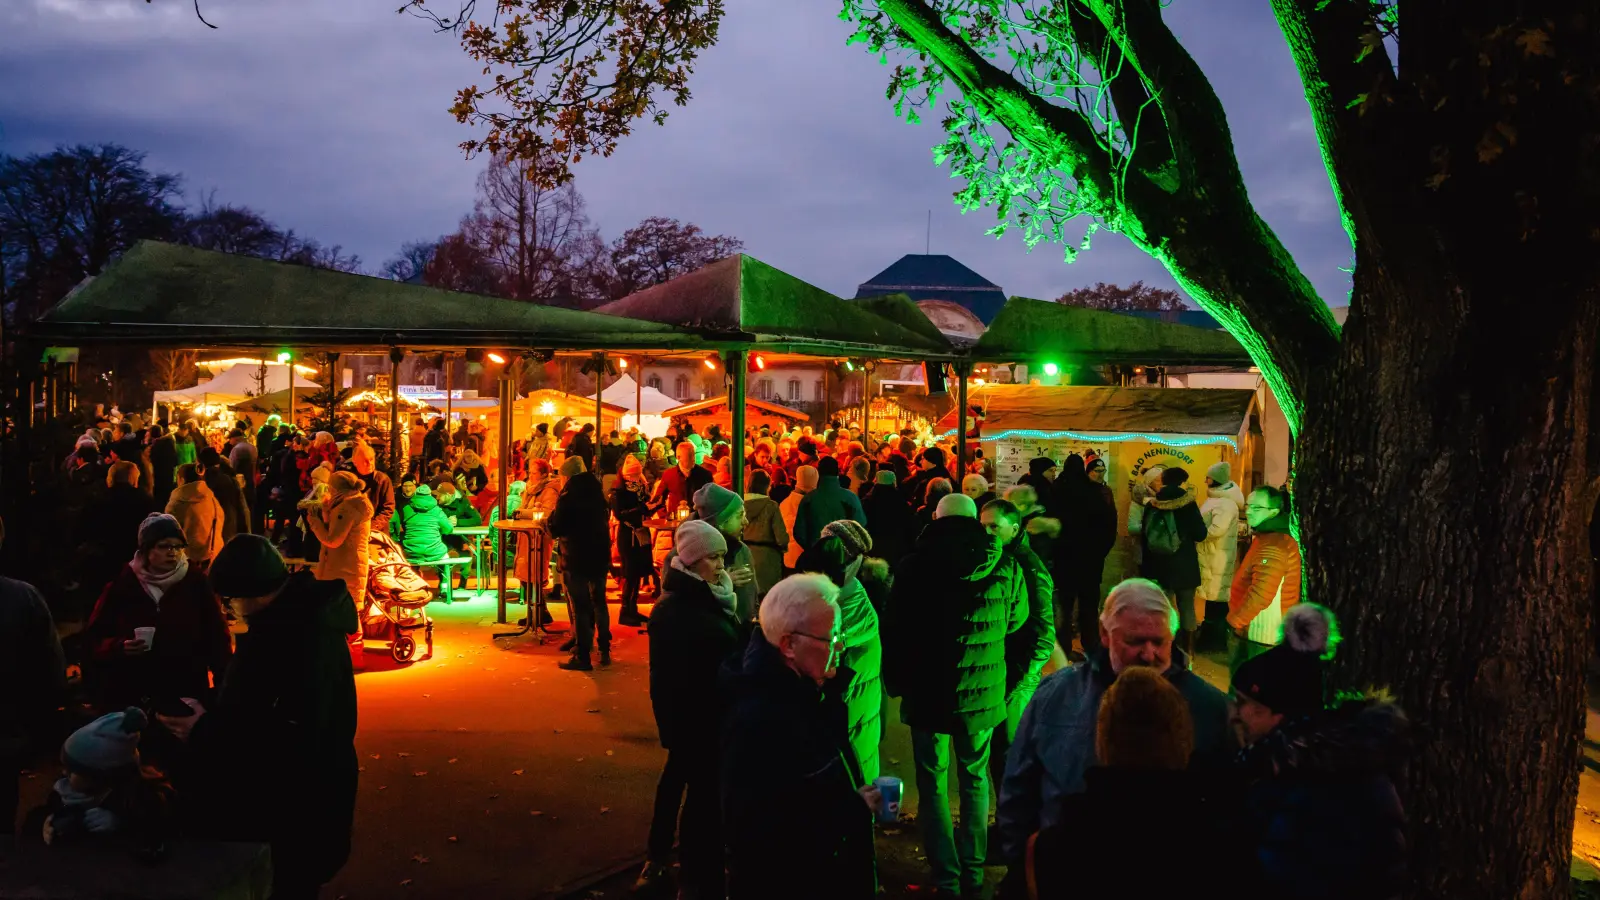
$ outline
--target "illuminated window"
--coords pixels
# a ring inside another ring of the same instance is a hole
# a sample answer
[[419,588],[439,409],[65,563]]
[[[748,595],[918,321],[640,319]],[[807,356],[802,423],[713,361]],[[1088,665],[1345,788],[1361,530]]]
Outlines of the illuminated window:
[[801,397],[802,385],[800,380],[796,378],[791,378],[787,384],[787,396],[790,401],[800,401]]
[[686,375],[680,375],[675,377],[674,386],[674,395],[677,399],[684,400],[688,399],[689,393],[689,380]]
[[652,374],[646,378],[646,386],[659,391],[662,387],[662,381],[659,375]]

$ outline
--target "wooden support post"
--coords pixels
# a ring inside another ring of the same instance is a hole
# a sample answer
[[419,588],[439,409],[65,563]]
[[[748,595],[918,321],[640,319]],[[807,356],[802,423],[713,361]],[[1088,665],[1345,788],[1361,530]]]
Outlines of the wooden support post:
[[729,437],[732,465],[733,490],[742,497],[744,490],[744,472],[745,466],[744,437],[746,417],[745,412],[748,350],[729,351],[725,358],[728,377],[728,403],[731,419],[731,433]]
[[965,361],[955,363],[955,373],[957,380],[957,428],[958,432],[957,449],[957,469],[954,473],[955,487],[959,491],[960,480],[965,476],[969,453],[966,423],[968,402],[968,377],[971,371],[971,364]]
[[389,443],[390,475],[397,483],[404,474],[399,462],[401,444],[398,433],[399,410],[398,391],[398,367],[405,354],[403,349],[393,346],[388,354],[391,361]]
[[[511,433],[513,421],[515,393],[512,367],[520,364],[520,360],[513,360],[503,368],[499,381],[499,399],[500,425],[498,439],[498,460],[497,464],[499,495],[496,501],[501,521],[507,518],[507,495],[510,484]],[[497,624],[505,624],[507,620],[507,601],[505,569],[505,530],[494,527],[494,562],[499,572],[497,583]],[[534,602],[529,599],[526,614],[531,618],[537,614]],[[480,586],[483,575],[479,573],[478,577]]]

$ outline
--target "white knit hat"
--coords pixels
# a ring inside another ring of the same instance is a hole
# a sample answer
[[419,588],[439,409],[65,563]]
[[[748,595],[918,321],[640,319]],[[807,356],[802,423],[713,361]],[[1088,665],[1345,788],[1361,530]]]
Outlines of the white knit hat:
[[1209,467],[1206,472],[1206,476],[1218,485],[1225,485],[1231,481],[1231,466],[1227,461],[1221,461]]
[[677,528],[674,537],[674,544],[678,557],[687,565],[691,565],[704,559],[714,553],[727,551],[727,544],[722,534],[709,522],[702,520],[687,520]]

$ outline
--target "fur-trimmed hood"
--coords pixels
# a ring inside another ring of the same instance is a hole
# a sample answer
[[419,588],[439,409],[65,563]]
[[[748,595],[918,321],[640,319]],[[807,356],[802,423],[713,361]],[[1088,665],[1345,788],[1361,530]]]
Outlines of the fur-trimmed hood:
[[[1191,504],[1197,504],[1197,490],[1193,487],[1179,489],[1164,487],[1154,498],[1146,502],[1149,507],[1162,510],[1176,510]],[[1175,494],[1174,491],[1182,491]]]
[[1271,734],[1240,752],[1240,761],[1252,777],[1298,774],[1315,777],[1337,777],[1387,775],[1396,767],[1404,751],[1410,723],[1401,707],[1384,696],[1367,696],[1346,701],[1339,706],[1316,715],[1285,722]]

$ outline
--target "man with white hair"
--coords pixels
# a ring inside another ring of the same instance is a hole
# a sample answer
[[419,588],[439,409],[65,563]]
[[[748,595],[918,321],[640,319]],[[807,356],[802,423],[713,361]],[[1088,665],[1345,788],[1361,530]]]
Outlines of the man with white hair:
[[801,574],[781,580],[763,599],[758,629],[752,634],[742,660],[724,667],[724,682],[731,685],[731,704],[723,731],[722,786],[729,900],[812,900],[820,897],[871,900],[876,892],[872,813],[882,800],[875,788],[865,783],[848,737],[844,695],[854,674],[839,664],[844,645],[837,587],[823,574]]
[[1121,581],[1108,595],[1099,622],[1101,648],[1084,661],[1045,677],[1022,717],[1010,749],[999,794],[998,827],[1005,861],[1020,873],[1030,835],[1056,823],[1064,797],[1084,791],[1084,772],[1094,764],[1097,719],[1102,696],[1123,670],[1139,665],[1161,670],[1187,701],[1193,722],[1195,739],[1191,765],[1223,765],[1233,749],[1225,696],[1189,670],[1188,662],[1172,642],[1177,615],[1160,586],[1144,578]]
[[[953,492],[938,500],[935,517],[917,540],[915,551],[899,563],[882,627],[885,681],[890,695],[902,697],[901,718],[911,728],[921,828],[934,887],[953,895],[978,891],[983,885],[990,797],[988,759],[991,734],[1006,722],[1006,638],[1025,624],[1029,610],[1026,578],[1019,564],[979,522],[973,498]],[[957,830],[949,814],[948,785],[953,756],[959,788],[961,821]]]

